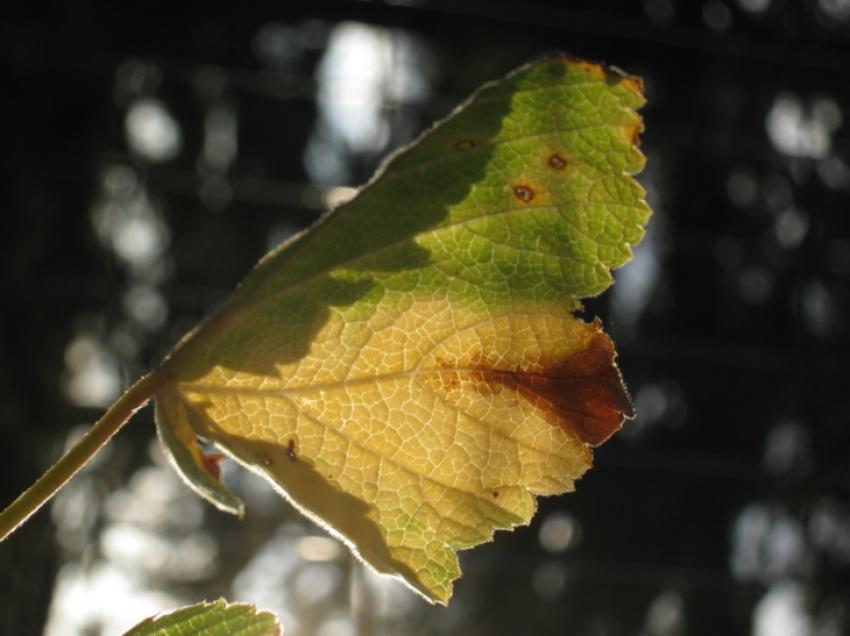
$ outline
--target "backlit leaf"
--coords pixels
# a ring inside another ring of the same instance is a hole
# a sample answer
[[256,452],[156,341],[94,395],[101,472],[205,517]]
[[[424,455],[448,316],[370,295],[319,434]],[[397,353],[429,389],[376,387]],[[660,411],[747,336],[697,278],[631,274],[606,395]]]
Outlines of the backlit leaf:
[[645,163],[636,143],[643,124],[635,111],[644,103],[639,80],[594,64],[559,56],[521,68],[502,80],[484,86],[445,120],[388,160],[358,196],[262,259],[220,311],[182,342],[158,372],[166,386],[157,396],[156,414],[160,436],[177,468],[196,491],[224,510],[241,513],[241,504],[218,480],[217,457],[203,455],[195,440],[198,435],[268,479],[301,510],[345,540],[359,556],[378,571],[395,575],[431,600],[446,603],[459,570],[456,551],[491,539],[494,531],[530,522],[538,496],[567,492],[591,464],[591,450],[619,428],[632,409],[614,361],[614,347],[597,322],[586,323],[573,316],[581,298],[597,295],[612,283],[610,270],[627,262],[649,216],[642,189],[632,177]]
[[124,634],[127,636],[281,636],[281,628],[274,614],[262,611],[258,612],[254,606],[240,603],[228,604],[222,599],[212,602],[204,602],[146,619]]

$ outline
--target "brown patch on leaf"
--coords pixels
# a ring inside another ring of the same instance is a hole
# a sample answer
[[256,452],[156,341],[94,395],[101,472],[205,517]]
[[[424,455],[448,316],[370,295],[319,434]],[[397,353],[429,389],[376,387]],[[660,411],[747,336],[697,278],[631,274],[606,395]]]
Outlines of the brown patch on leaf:
[[288,442],[287,449],[287,454],[288,458],[292,461],[297,461],[297,450],[296,443],[294,439],[290,438]]
[[[504,369],[491,362],[483,355],[474,356],[463,372],[464,380],[470,381],[475,390],[486,395],[505,389],[516,391],[543,412],[545,416],[586,444],[598,447],[622,426],[623,418],[634,416],[632,405],[615,362],[615,351],[612,341],[601,330],[598,320],[583,349],[566,358],[540,362],[525,369]],[[451,373],[458,373],[453,369],[446,369]]]
[[471,139],[461,139],[454,144],[454,149],[460,152],[465,152],[471,150],[476,147],[476,142]]

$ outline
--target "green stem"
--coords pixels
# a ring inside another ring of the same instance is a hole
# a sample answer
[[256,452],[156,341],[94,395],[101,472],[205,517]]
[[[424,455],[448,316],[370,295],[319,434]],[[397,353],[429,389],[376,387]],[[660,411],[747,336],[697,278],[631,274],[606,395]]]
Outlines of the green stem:
[[24,492],[0,514],[0,543],[21,525],[45,503],[78,471],[86,464],[109,439],[126,423],[131,416],[154,396],[160,386],[159,373],[152,373],[141,378],[111,405],[101,418],[49,469],[28,489]]

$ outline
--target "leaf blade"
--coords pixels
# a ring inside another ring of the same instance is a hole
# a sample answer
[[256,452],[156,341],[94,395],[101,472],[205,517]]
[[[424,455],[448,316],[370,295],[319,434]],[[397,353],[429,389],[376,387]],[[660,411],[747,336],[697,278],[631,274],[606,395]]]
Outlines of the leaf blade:
[[[398,575],[432,601],[447,602],[459,570],[455,551],[491,539],[494,531],[530,521],[537,496],[567,491],[590,464],[590,446],[603,442],[632,410],[615,364],[613,347],[598,323],[585,323],[572,316],[581,298],[601,293],[611,282],[610,269],[626,262],[649,214],[641,188],[630,176],[644,164],[634,140],[642,125],[634,110],[643,103],[637,80],[595,65],[560,57],[520,69],[503,81],[486,85],[451,116],[388,161],[361,193],[318,225],[262,259],[218,315],[182,343],[163,367],[172,384],[158,399],[173,406],[159,420],[185,441],[187,429],[213,442],[243,464],[270,479],[293,504],[337,534],[377,571]],[[183,475],[221,507],[222,495],[195,451]]]

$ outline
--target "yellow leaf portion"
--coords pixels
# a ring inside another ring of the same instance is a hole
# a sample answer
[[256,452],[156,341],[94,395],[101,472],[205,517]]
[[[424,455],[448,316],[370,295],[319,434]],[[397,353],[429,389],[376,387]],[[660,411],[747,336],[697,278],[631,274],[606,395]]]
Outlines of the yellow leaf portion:
[[[594,338],[604,338],[596,324],[585,324],[558,306],[516,308],[503,314],[478,315],[458,310],[445,300],[413,301],[391,321],[378,313],[353,331],[341,316],[332,316],[315,336],[309,354],[280,368],[278,376],[254,376],[217,366],[189,382],[179,382],[161,398],[166,404],[181,403],[184,409],[171,408],[176,417],[193,415],[195,432],[225,449],[239,461],[270,478],[294,504],[347,541],[377,571],[398,575],[431,600],[448,601],[452,582],[460,574],[455,551],[489,540],[495,530],[528,523],[536,508],[534,496],[572,491],[574,481],[590,466],[591,454],[582,435],[570,426],[577,413],[558,413],[539,390],[537,394],[494,374],[542,375],[553,361],[571,361],[589,349]],[[610,352],[595,374],[600,377],[609,369],[619,380]],[[612,410],[607,421],[608,435],[622,422],[619,411]],[[606,400],[625,400],[618,382]],[[571,407],[579,414],[596,406],[578,401]]]

